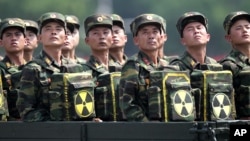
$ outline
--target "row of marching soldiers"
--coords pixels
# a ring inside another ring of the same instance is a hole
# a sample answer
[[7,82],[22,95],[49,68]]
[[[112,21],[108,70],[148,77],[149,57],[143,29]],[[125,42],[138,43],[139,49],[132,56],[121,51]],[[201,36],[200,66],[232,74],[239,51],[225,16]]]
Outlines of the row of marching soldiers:
[[[75,48],[79,41],[79,30],[80,26],[78,18],[72,15],[63,15],[57,12],[48,12],[40,16],[37,23],[17,18],[8,18],[1,21],[0,28],[0,42],[6,51],[6,55],[1,62],[0,115],[1,121],[26,121],[30,122],[39,121],[93,121],[97,122],[108,121],[158,121],[162,122],[177,121],[209,121],[216,120],[249,119],[250,115],[250,100],[248,59],[250,51],[250,15],[242,10],[228,14],[225,18],[223,25],[226,32],[226,38],[233,47],[231,52],[224,58],[218,62],[212,58],[206,55],[206,48],[210,38],[207,18],[199,12],[188,12],[183,14],[177,22],[176,26],[181,38],[181,42],[186,49],[182,56],[164,56],[164,44],[167,40],[166,21],[163,17],[155,14],[142,14],[134,18],[130,25],[134,43],[140,51],[129,58],[124,53],[124,49],[127,39],[125,32],[124,22],[119,15],[94,14],[84,19],[85,42],[92,50],[88,60],[83,60],[75,55]],[[25,55],[24,46],[31,45],[31,38],[28,38],[31,31],[38,39],[42,46],[42,50],[36,57],[27,57],[33,50]]]

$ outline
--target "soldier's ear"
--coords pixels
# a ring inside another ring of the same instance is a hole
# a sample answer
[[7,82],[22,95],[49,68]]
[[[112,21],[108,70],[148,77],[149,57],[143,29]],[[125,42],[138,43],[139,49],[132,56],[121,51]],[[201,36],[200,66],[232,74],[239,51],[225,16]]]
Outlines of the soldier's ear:
[[229,35],[225,35],[225,39],[229,42],[231,43],[231,36]]
[[89,41],[88,37],[85,37],[85,42],[88,46]]
[[180,40],[182,45],[185,46],[186,46],[186,42],[185,42],[184,38],[181,38]]
[[38,36],[38,42],[41,43],[42,43],[42,37],[40,33]]
[[137,46],[139,46],[139,40],[137,36],[136,36],[134,37],[133,38],[134,44]]

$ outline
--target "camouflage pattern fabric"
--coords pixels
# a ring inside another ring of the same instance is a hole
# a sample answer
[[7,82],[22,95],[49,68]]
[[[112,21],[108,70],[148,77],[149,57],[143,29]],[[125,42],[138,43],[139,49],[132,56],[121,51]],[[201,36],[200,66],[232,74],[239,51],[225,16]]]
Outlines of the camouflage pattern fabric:
[[88,17],[84,20],[84,24],[85,34],[87,35],[90,30],[94,27],[102,25],[101,26],[107,27],[111,29],[112,29],[113,22],[111,17],[109,15],[103,14],[95,14],[93,15],[92,15]]
[[200,103],[196,108],[200,109],[199,113],[197,115],[197,120],[207,121],[216,120],[230,120],[235,118],[234,97],[234,91],[232,83],[233,79],[232,78],[232,73],[229,71],[219,71],[203,70],[199,70],[195,69],[191,74],[191,84],[192,88],[198,88],[201,90],[202,94]]
[[109,61],[109,67],[108,69],[104,66],[97,60],[95,58],[92,54],[89,58],[89,60],[84,64],[83,65],[83,70],[92,74],[94,80],[96,81],[98,76],[102,74],[106,74],[112,72],[120,71],[121,69],[121,65],[119,65],[119,64],[115,62]]
[[196,21],[202,23],[205,27],[207,31],[208,27],[208,20],[202,13],[194,11],[190,11],[192,12],[187,12],[182,15],[178,20],[176,26],[177,29],[181,37],[183,37],[183,31],[186,25],[192,22]]
[[250,69],[250,62],[247,56],[243,55],[243,54],[236,50],[232,50],[227,56],[219,61],[223,66],[223,67],[225,70],[229,70],[232,72],[233,76],[233,85],[235,89],[235,102],[236,108],[237,118],[241,118],[248,117],[250,116],[250,101],[249,99],[250,95],[249,90],[248,90],[250,86],[248,82],[249,82],[249,78],[248,80],[250,74],[248,72]]
[[125,119],[129,121],[147,121],[149,120],[148,115],[149,115],[148,110],[148,99],[147,92],[149,85],[150,73],[151,71],[160,70],[178,70],[180,69],[176,66],[169,66],[169,62],[166,61],[162,59],[159,59],[158,66],[155,66],[152,62],[147,55],[140,51],[138,54],[136,54],[129,59],[128,60],[125,64],[122,69],[119,89],[120,100],[119,104]]
[[[109,62],[112,64],[117,64],[115,65],[120,66],[121,69],[122,65],[118,62],[120,61],[116,60],[116,58],[115,58],[111,55],[109,55]],[[124,53],[123,59],[126,61],[128,58]]]
[[148,98],[149,104],[148,102],[149,112],[149,119],[152,120],[157,120],[166,122],[171,121],[194,121],[195,117],[195,107],[194,96],[192,95],[190,79],[188,71],[151,71],[150,74],[150,86],[148,90]]
[[18,110],[16,106],[16,103],[18,95],[19,83],[21,76],[22,69],[23,65],[19,66],[15,66],[11,63],[9,58],[6,55],[3,60],[0,62],[0,66],[2,81],[3,92],[7,99],[9,114],[8,120],[12,121],[13,120],[19,120],[20,118],[20,116]]
[[9,117],[9,113],[8,108],[7,98],[5,97],[7,97],[3,91],[2,79],[0,75],[0,121],[7,121],[7,117]]
[[[88,61],[83,66],[84,71],[91,73],[95,82],[96,82],[97,86],[95,89],[95,97],[96,113],[97,117],[104,119],[102,120],[111,121],[117,120],[118,117],[113,115],[113,114],[117,114],[119,113],[114,113],[114,107],[115,109],[113,102],[118,102],[118,101],[114,99],[118,93],[111,89],[112,87],[114,88],[118,87],[119,82],[118,84],[117,82],[120,77],[112,77],[113,76],[119,72],[120,72],[122,66],[115,62],[109,61],[109,67],[108,69],[95,59],[95,57],[91,55]],[[115,78],[115,81],[110,81],[114,78]],[[107,105],[110,107],[105,107],[103,106],[108,106]],[[105,111],[105,110],[109,110],[110,111]],[[103,101],[107,100],[107,102]]]
[[236,20],[237,22],[237,18],[240,18],[238,17],[243,18],[250,19],[250,14],[244,11],[234,11],[236,12],[232,12],[227,15],[224,20],[223,25],[224,29],[228,35],[230,30],[230,29],[232,25],[233,25]]
[[[52,74],[57,73],[63,73],[67,72],[70,73],[82,71],[82,67],[78,66],[74,70],[74,65],[70,64],[70,61],[64,58],[61,59],[62,63],[61,67],[49,57],[46,53],[42,51],[39,55],[35,57],[35,59],[27,64],[23,69],[23,70],[20,83],[20,90],[18,94],[17,106],[20,113],[20,115],[23,121],[30,121],[28,122],[37,121],[44,121],[51,120],[50,117],[50,106],[48,96],[49,92],[49,88]],[[71,67],[66,67],[69,66]]]
[[[158,28],[159,26],[159,30],[162,31],[162,29],[165,29],[165,25],[166,27],[165,21],[163,21],[162,17],[158,15],[154,14],[153,14],[147,13],[149,14],[143,14],[138,16],[132,21],[130,25],[130,29],[134,37],[135,36],[136,36],[139,29],[142,25],[148,24],[152,24],[157,26]],[[163,24],[164,24],[165,24],[164,26]]]
[[[190,72],[190,73],[195,69],[201,69],[200,67],[201,65],[195,60],[194,60],[188,52],[184,52],[184,54],[178,58],[174,59],[169,63],[172,65],[178,65],[180,68],[180,70],[189,70]],[[205,64],[218,64],[217,61],[212,58],[211,58],[207,56],[205,58]]]
[[97,117],[98,117],[105,121],[118,121],[122,119],[119,106],[119,95],[118,90],[120,79],[121,73],[119,72],[111,72],[113,73],[103,74],[99,75],[97,79],[97,86],[95,90],[96,109]]
[[61,121],[82,120],[91,119],[96,116],[95,115],[94,94],[94,89],[95,85],[93,81],[92,80],[92,75],[88,73],[80,72],[82,73],[54,73],[51,77],[51,82],[49,92],[50,118],[52,119],[50,120]]

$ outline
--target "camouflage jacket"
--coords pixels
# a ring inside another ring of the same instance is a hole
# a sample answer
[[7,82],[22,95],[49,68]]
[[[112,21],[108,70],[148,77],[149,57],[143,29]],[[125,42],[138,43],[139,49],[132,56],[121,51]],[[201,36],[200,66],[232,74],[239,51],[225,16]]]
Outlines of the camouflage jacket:
[[8,120],[18,120],[20,117],[19,113],[16,106],[17,97],[18,87],[19,89],[18,83],[20,79],[21,71],[24,65],[17,66],[13,65],[9,58],[6,55],[3,60],[0,63],[0,67],[3,86],[4,93],[7,97],[7,101],[8,105],[9,115]]
[[230,70],[233,74],[234,77],[237,77],[239,72],[244,68],[246,67],[250,67],[250,61],[247,56],[243,55],[242,53],[238,51],[233,49],[227,56],[219,61],[218,62],[223,65],[223,69],[228,70]]
[[[120,97],[120,107],[122,111],[125,115],[125,118],[130,121],[148,121],[148,104],[147,89],[149,86],[149,79],[150,71],[157,70],[164,70],[165,67],[169,67],[169,62],[166,62],[168,61],[162,59],[158,59],[158,66],[155,66],[151,60],[145,53],[141,52],[138,53],[130,58],[129,58],[122,68],[119,93]],[[172,67],[174,68],[166,68],[169,70],[177,70],[180,68],[176,67]]]
[[[70,61],[69,60],[62,57],[61,59],[62,63],[61,67],[54,61],[46,53],[42,51],[33,61],[31,61],[24,66],[21,78],[20,85],[20,89],[17,102],[17,106],[21,116],[22,120],[27,121],[43,121],[50,120],[48,92],[50,83],[50,77],[53,73],[68,72],[65,68],[64,66],[70,65]],[[73,72],[75,71],[73,70],[69,70]]]
[[109,61],[109,69],[108,69],[104,66],[92,55],[91,55],[88,61],[84,64],[83,65],[83,70],[87,72],[91,73],[95,81],[96,79],[97,81],[97,77],[101,74],[109,73],[111,72],[120,71],[122,66],[117,63],[112,61]]
[[[174,59],[169,63],[172,65],[177,65],[179,66],[181,70],[189,70],[190,72],[190,73],[195,69],[199,69],[199,64],[200,66],[199,62],[198,62],[193,58],[192,57],[188,52],[184,52],[184,54],[178,58]],[[206,56],[205,57],[205,64],[218,64],[216,60],[210,57]]]
[[[120,61],[119,63],[117,59],[116,61],[116,57],[115,59],[112,55],[109,55],[109,61],[113,63],[116,63],[122,67],[122,64],[121,66]],[[123,58],[126,62],[128,58],[124,53]]]
[[234,81],[233,82],[234,87],[237,88],[238,88],[240,84],[239,85],[238,75],[243,68],[250,67],[250,62],[247,56],[243,55],[242,53],[238,51],[233,49],[228,55],[219,61],[217,61],[221,64],[222,64],[224,70],[230,70],[232,72]]

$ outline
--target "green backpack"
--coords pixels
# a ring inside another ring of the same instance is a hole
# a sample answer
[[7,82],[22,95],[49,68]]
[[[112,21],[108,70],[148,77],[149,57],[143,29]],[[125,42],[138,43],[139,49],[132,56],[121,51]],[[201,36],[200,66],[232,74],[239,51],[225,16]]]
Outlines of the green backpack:
[[150,120],[158,120],[166,122],[171,121],[193,121],[195,118],[195,101],[193,93],[191,88],[189,75],[188,71],[151,71],[150,74],[150,78],[149,82],[150,86],[148,89],[148,101],[149,114],[148,116]]
[[51,76],[51,82],[49,91],[49,95],[50,113],[51,120],[61,121],[80,120],[91,119],[96,116],[95,115],[94,94],[94,89],[95,85],[92,79],[92,75],[91,74],[82,72],[83,73],[56,73]]
[[121,112],[119,106],[119,97],[118,90],[121,74],[120,72],[111,72],[113,73],[102,74],[98,76],[97,81],[97,86],[95,89],[95,96],[96,112],[97,116],[105,121],[117,121],[121,120]]
[[200,102],[196,104],[197,112],[198,110],[197,116],[197,120],[205,121],[218,120],[227,120],[234,119],[235,117],[234,95],[234,90],[233,86],[232,73],[229,71],[224,70],[220,69],[217,68],[213,70],[209,70],[209,68],[213,68],[211,64],[207,67],[204,66],[205,70],[194,70],[191,74],[191,82],[192,88],[198,88],[200,89],[202,93]]

